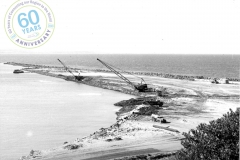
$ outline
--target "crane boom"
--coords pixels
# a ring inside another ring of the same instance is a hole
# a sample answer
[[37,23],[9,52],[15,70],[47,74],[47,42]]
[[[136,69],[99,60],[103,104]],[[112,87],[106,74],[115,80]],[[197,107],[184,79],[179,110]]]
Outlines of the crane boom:
[[99,59],[96,59],[99,61],[105,66],[113,72],[122,79],[129,84],[133,86],[135,85],[125,77],[119,72],[114,69],[108,65],[104,62]]
[[66,70],[67,71],[73,75],[75,78],[75,75],[71,72],[73,71],[69,70],[69,68],[59,59],[57,60],[63,65]]
[[[76,80],[80,81],[84,79],[84,77],[79,75],[77,76],[75,76],[71,70],[59,59],[57,60],[63,65],[66,70],[67,71],[72,74],[75,79]],[[80,73],[79,72],[79,74],[80,74]]]
[[[98,61],[100,62],[109,69],[113,72],[119,77],[129,84],[131,85],[136,89],[141,92],[145,92],[143,91],[147,90],[147,84],[144,84],[134,85],[130,80],[125,77],[119,72],[114,69],[110,66],[104,62],[97,58]],[[141,79],[144,81],[142,78]]]

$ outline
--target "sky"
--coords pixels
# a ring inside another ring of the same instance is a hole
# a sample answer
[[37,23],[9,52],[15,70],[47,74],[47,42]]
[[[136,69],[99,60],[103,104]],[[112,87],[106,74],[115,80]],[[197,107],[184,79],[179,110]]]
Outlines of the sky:
[[0,7],[0,53],[80,53],[104,53],[113,54],[117,53],[158,54],[166,53],[183,54],[240,54],[240,1],[236,0],[71,0],[67,1],[59,0],[44,0],[51,8],[55,17],[55,30],[53,35],[49,41],[41,47],[34,49],[24,49],[17,46],[10,41],[4,30],[4,20],[5,14],[9,7],[16,0],[11,0],[5,1],[1,0]]

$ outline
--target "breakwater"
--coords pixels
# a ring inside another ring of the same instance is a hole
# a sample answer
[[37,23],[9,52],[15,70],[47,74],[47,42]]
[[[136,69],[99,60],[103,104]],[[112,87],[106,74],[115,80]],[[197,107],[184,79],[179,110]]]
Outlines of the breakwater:
[[[137,71],[121,72],[120,70],[120,73],[130,74],[139,75],[152,76],[166,78],[176,79],[185,80],[193,81],[196,79],[201,79],[210,80],[214,79],[219,80],[222,78],[225,78],[229,80],[230,81],[235,81],[239,82],[240,80],[240,78],[236,78],[222,77],[209,77],[198,75],[199,76],[183,75],[179,75],[163,73],[151,72],[141,72]],[[55,66],[40,65],[28,64],[23,63],[9,62],[4,63],[7,64],[21,66],[29,68],[57,68],[65,70],[63,67]],[[75,68],[69,67],[69,69],[78,71],[79,70],[93,71],[98,72],[108,73],[112,73],[111,71],[104,69],[97,69],[79,68]]]
[[[130,88],[126,89],[128,88],[119,87],[121,86],[114,84],[109,84],[109,82],[98,77],[86,77],[81,81],[79,81],[75,80],[73,76],[67,76],[60,74],[55,74],[50,72],[55,72],[53,71],[49,72],[49,70],[44,70],[44,68],[49,69],[56,68],[58,73],[59,71],[65,72],[65,69],[61,67],[51,66],[33,65],[26,64],[10,63],[5,63],[8,64],[20,66],[27,67],[22,69],[22,70],[47,76],[64,79],[68,81],[73,81],[77,83],[81,83],[87,85],[101,88],[111,90],[116,91],[127,94],[137,96],[144,96],[148,93],[138,92],[135,90]],[[71,68],[72,71],[77,70],[72,68]]]

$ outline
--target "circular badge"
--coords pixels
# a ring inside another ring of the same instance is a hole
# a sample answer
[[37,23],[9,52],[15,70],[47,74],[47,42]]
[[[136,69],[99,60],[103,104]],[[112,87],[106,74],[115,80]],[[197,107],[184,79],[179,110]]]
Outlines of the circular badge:
[[13,43],[21,47],[27,48],[29,49],[39,47],[46,43],[50,38],[52,35],[54,31],[55,26],[55,22],[53,13],[47,4],[40,0],[19,0],[10,6],[5,16],[5,24],[4,22],[5,30],[7,35]]

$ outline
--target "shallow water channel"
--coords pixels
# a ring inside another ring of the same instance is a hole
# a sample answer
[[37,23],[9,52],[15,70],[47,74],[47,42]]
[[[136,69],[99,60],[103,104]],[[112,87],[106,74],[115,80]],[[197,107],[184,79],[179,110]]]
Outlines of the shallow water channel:
[[123,94],[118,92],[97,88],[63,80],[61,79],[39,75],[34,73],[14,74],[12,73],[14,69],[22,67],[0,64],[0,154],[0,160],[8,160],[17,159],[23,155],[27,155],[31,149],[37,150],[48,149],[61,145],[66,141],[72,142],[77,138],[81,138],[90,134],[102,127],[107,127],[114,123],[116,118],[115,112],[120,108],[114,106],[113,104],[122,100],[131,98],[134,96]]

